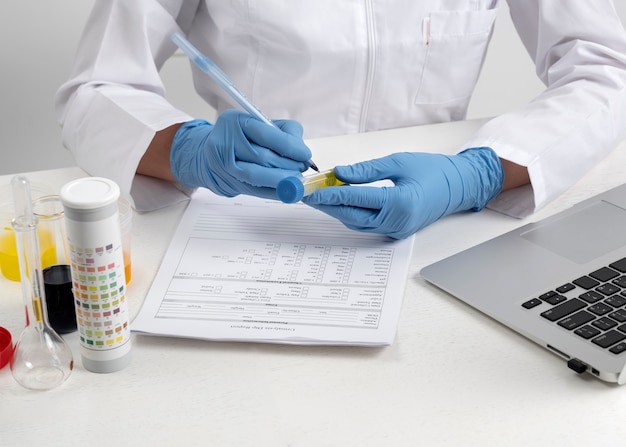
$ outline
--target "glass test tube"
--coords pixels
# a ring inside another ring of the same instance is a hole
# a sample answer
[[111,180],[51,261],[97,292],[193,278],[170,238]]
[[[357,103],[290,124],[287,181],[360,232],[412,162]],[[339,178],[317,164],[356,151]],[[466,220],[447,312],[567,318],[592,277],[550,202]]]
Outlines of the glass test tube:
[[280,200],[285,203],[294,203],[300,201],[303,197],[308,195],[319,189],[331,186],[338,186],[346,184],[336,178],[332,169],[306,176],[295,177],[295,176],[288,177],[280,181],[277,187],[277,194]]
[[33,213],[29,182],[24,176],[15,176],[12,181],[15,209],[15,217],[11,222],[16,235],[17,250],[26,316],[26,325],[15,346],[11,362],[12,375],[18,383],[27,388],[37,390],[47,390],[60,385],[68,378],[73,368],[73,359],[71,350],[64,341],[52,328],[48,322],[46,306],[46,297],[44,288],[37,230],[38,222],[37,218]]

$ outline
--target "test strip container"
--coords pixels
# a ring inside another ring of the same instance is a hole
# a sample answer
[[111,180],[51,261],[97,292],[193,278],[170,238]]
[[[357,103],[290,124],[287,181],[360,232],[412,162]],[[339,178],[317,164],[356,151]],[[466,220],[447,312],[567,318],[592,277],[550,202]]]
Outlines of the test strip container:
[[108,373],[124,369],[131,361],[131,334],[127,301],[123,251],[119,219],[118,200],[120,193],[118,185],[110,179],[96,177],[76,179],[64,185],[59,194],[64,207],[68,245],[70,254],[71,272],[82,363],[86,370],[99,373]]

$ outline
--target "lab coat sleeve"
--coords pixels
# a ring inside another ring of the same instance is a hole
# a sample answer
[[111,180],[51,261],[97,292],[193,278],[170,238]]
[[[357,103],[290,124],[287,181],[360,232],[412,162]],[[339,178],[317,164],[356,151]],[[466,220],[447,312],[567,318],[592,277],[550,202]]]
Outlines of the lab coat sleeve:
[[60,87],[55,99],[58,118],[62,128],[63,143],[73,154],[78,165],[92,175],[110,178],[118,183],[123,193],[131,194],[136,208],[140,210],[153,209],[187,198],[186,191],[171,183],[134,174],[139,162],[156,132],[176,123],[188,121],[193,118],[172,106],[165,98],[165,90],[158,72],[167,59],[175,52],[175,46],[168,37],[175,31],[184,31],[190,24],[197,7],[198,1],[170,0],[96,0],[81,39],[70,79]]
[[524,217],[544,206],[570,187],[626,137],[626,34],[611,0],[564,2],[536,0],[508,0],[513,22],[528,52],[535,62],[537,74],[547,88],[542,94],[524,106],[488,121],[463,147],[490,146],[503,158],[528,168],[532,186],[526,186],[502,193],[488,205],[491,208],[516,217]]

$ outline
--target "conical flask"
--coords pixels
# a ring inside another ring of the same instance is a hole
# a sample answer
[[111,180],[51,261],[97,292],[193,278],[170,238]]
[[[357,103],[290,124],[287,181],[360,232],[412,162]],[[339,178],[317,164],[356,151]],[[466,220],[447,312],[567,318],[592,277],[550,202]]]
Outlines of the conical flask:
[[37,231],[37,220],[33,213],[29,182],[24,176],[17,176],[12,179],[15,213],[12,224],[16,237],[23,297],[26,314],[26,325],[15,346],[11,364],[12,375],[18,383],[28,389],[39,390],[51,389],[62,384],[69,376],[73,368],[73,359],[71,351],[63,339],[49,326],[47,314]]

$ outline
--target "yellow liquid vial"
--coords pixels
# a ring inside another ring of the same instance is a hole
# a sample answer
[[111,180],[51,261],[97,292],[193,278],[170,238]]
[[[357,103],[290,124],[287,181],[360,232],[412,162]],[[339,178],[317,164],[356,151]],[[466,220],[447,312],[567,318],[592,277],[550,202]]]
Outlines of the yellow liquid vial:
[[[12,228],[3,228],[0,234],[0,270],[3,276],[8,279],[14,281],[20,281],[20,273],[15,234]],[[42,269],[57,264],[57,253],[54,240],[50,232],[43,230],[38,230],[38,236],[40,249],[40,253],[42,265]]]
[[0,270],[5,278],[14,281],[20,281],[19,263],[18,260],[15,235],[12,228],[3,228],[0,235]]
[[294,203],[317,190],[327,187],[344,185],[345,183],[337,179],[332,169],[307,176],[297,177],[288,177],[280,181],[277,187],[277,194],[279,199],[286,203]]
[[126,285],[130,284],[132,271],[131,264],[130,252],[124,249],[123,254],[124,261],[125,281]]

